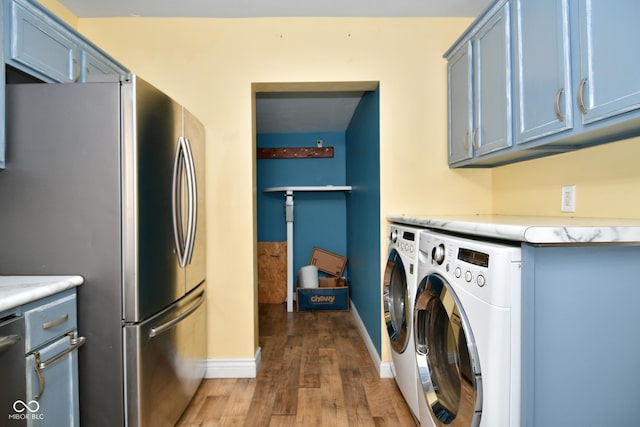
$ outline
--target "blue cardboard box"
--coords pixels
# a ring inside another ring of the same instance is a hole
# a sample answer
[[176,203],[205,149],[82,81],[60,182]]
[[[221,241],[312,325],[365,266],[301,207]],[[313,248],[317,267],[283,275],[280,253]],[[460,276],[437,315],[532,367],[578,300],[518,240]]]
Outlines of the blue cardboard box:
[[348,286],[342,286],[340,287],[303,288],[297,288],[297,311],[349,311],[349,297]]

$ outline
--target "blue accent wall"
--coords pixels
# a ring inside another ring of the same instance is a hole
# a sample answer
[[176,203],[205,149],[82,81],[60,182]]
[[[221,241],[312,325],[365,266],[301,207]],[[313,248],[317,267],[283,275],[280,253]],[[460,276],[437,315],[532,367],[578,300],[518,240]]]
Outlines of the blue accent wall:
[[[286,228],[283,192],[263,193],[264,188],[284,186],[303,186],[346,185],[345,132],[316,132],[315,133],[257,134],[257,147],[262,148],[289,147],[315,147],[318,139],[323,140],[323,147],[334,147],[334,158],[272,159],[257,159],[257,192],[258,242],[286,241]],[[314,246],[342,255],[347,257],[347,194],[343,192],[295,192],[294,197],[294,275],[294,282],[301,267],[307,265]]]
[[346,132],[293,133],[289,134],[257,134],[257,148],[296,147],[314,147],[318,139],[323,139],[323,146],[334,146],[334,157],[319,159],[257,159],[257,191],[258,241],[286,241],[286,226],[284,214],[284,196],[283,192],[263,193],[264,188],[297,185],[352,185],[352,193],[336,192],[311,193],[297,192],[294,199],[294,275],[302,266],[307,265],[314,245],[347,257],[348,261],[345,273],[350,287],[350,297],[379,355],[381,355],[381,321],[380,198],[379,104],[379,90],[364,93]]
[[375,91],[365,93],[358,106],[346,133],[347,149],[347,183],[354,187],[347,203],[347,238],[348,244],[351,298],[379,355],[381,355],[381,314],[380,207],[379,94],[379,88]]

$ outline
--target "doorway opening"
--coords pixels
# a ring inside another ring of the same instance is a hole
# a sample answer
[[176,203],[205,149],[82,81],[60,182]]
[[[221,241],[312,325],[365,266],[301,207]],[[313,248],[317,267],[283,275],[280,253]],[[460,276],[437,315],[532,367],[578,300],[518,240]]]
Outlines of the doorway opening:
[[[300,268],[308,264],[314,246],[347,257],[344,274],[349,288],[350,309],[357,315],[374,351],[381,354],[380,201],[380,144],[379,83],[367,82],[257,83],[252,84],[255,159],[256,218],[258,289],[256,293],[256,311],[260,303],[279,304],[286,310],[287,272],[292,273],[294,288]],[[332,191],[295,193],[295,212],[286,210],[285,192],[267,192],[263,190],[291,186],[351,186],[351,191],[344,192]],[[287,264],[287,217],[290,213],[294,230],[292,266]]]

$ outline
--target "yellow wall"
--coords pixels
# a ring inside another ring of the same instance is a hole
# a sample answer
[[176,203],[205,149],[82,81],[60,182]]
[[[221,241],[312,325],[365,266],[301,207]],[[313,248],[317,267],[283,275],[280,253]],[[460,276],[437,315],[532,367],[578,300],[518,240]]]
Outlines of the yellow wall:
[[38,2],[48,9],[57,16],[64,21],[73,28],[77,28],[78,24],[78,18],[65,7],[55,0],[39,0]]
[[[499,214],[558,216],[632,218],[640,218],[640,140],[636,138],[577,151],[498,168],[493,171],[493,201],[494,211]],[[576,212],[571,214],[561,212],[561,185],[576,185]]]
[[[183,103],[204,122],[207,130],[207,198],[210,358],[253,358],[257,345],[255,330],[255,227],[254,202],[256,193],[254,171],[255,162],[252,121],[252,82],[380,81],[381,216],[404,213],[441,214],[452,212],[491,212],[491,171],[450,171],[446,164],[446,64],[441,55],[471,21],[467,19],[161,19],[126,18],[122,19],[80,19],[79,30],[124,64]],[[383,219],[381,246],[386,253],[386,223]],[[383,359],[389,360],[385,348]]]
[[[122,63],[180,101],[203,121],[207,130],[207,195],[210,358],[252,358],[257,348],[255,298],[256,289],[255,254],[255,172],[252,82],[380,81],[381,214],[435,214],[483,213],[560,216],[560,186],[571,184],[577,185],[577,216],[640,218],[640,169],[635,165],[640,157],[640,143],[635,139],[489,170],[449,170],[446,165],[446,83],[443,53],[471,21],[467,19],[156,19],[137,18],[76,20],[54,0],[43,0],[45,4]],[[382,259],[386,259],[385,220],[382,224]],[[388,349],[383,336],[383,360],[389,360]]]
[[[385,214],[433,214],[482,213],[560,216],[560,186],[577,185],[577,210],[574,216],[640,218],[640,168],[636,167],[640,154],[639,139],[634,139],[489,170],[449,170],[446,165],[446,84],[444,52],[471,21],[467,19],[160,19],[131,18],[115,19],[78,19],[55,0],[42,0],[43,4],[127,66],[180,101],[203,121],[207,129],[207,192],[209,307],[209,358],[252,358],[257,347],[255,300],[256,287],[255,256],[255,170],[252,83],[352,81],[380,81],[382,259],[386,259]],[[383,360],[389,360],[388,349],[383,336]]]

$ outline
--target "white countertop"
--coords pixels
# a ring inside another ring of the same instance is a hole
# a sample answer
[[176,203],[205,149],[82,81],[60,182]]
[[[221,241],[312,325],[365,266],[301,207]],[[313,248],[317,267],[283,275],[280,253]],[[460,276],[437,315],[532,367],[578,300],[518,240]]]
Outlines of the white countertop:
[[477,236],[525,242],[535,244],[574,244],[611,243],[640,244],[640,220],[628,219],[553,217],[506,216],[496,215],[436,216],[414,216],[403,215],[399,216],[388,216],[387,220],[391,222],[472,235]]
[[81,285],[84,281],[82,276],[72,275],[74,276],[0,276],[0,312],[14,308],[19,306],[60,292]]

